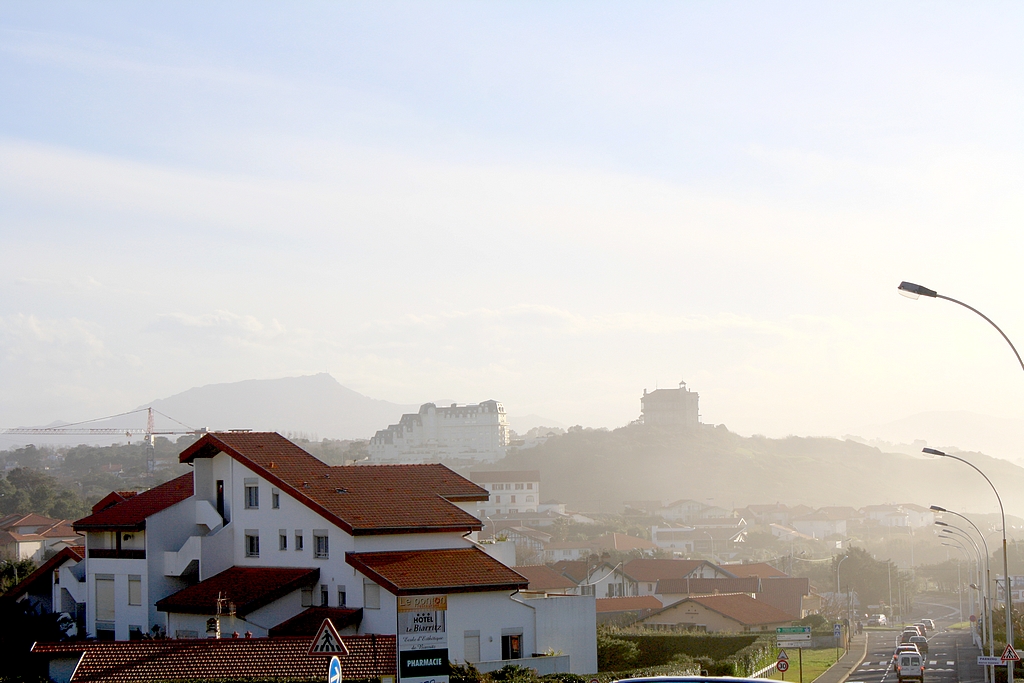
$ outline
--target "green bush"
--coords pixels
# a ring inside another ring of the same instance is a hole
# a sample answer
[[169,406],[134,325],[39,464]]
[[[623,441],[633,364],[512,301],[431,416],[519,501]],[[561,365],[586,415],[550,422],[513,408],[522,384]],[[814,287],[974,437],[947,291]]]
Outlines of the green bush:
[[[725,635],[709,634],[615,633],[614,638],[634,643],[639,649],[639,655],[635,662],[635,667],[653,667],[668,664],[676,655],[683,654],[693,657],[707,657],[714,661],[721,661],[739,653],[757,642],[758,634],[733,634]],[[600,658],[600,635],[599,637],[599,660]]]
[[450,662],[449,683],[483,683],[484,677],[482,673],[471,663],[467,663],[462,665]]
[[636,643],[626,639],[614,637],[599,632],[597,640],[598,671],[619,671],[634,667],[640,654],[640,650]]
[[587,679],[582,676],[576,674],[565,672],[555,672],[557,673],[547,674],[540,677],[540,681],[552,683],[587,683]]
[[497,670],[487,674],[487,678],[494,683],[535,683],[537,679],[534,671],[530,668],[522,666],[509,664]]

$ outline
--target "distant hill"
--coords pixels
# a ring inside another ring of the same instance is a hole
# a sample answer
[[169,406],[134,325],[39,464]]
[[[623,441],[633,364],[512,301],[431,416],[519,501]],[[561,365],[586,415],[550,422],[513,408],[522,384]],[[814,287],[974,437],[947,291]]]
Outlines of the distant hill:
[[[214,430],[239,429],[269,430],[317,439],[367,439],[377,431],[397,422],[403,413],[416,412],[420,405],[405,405],[369,398],[343,386],[327,373],[317,375],[263,380],[251,380],[198,387],[140,406],[144,408],[148,406],[190,427]],[[83,443],[101,445],[126,442],[124,436],[80,436],[0,435],[0,449],[29,443],[63,445]],[[140,429],[145,427],[145,414],[136,413],[82,425],[91,428]],[[159,415],[155,418],[157,430],[182,428],[180,424]],[[65,422],[55,422],[46,426],[62,426]]]
[[926,442],[931,447],[940,449],[951,446],[964,450],[980,451],[998,457],[1017,461],[1022,455],[1020,447],[1021,437],[1024,432],[1024,420],[1001,418],[964,411],[931,411],[917,414],[888,423],[863,426],[850,430],[850,434],[856,435],[866,440],[876,439],[894,444],[911,444],[916,441]]
[[146,404],[191,426],[213,429],[253,429],[306,434],[310,437],[344,439],[370,438],[377,430],[397,422],[402,414],[418,410],[419,405],[402,405],[367,397],[343,386],[328,373],[314,375],[266,380],[252,380],[199,387]]
[[[617,512],[626,500],[673,500],[688,498],[729,508],[754,503],[861,506],[888,502],[939,505],[950,509],[986,512],[996,509],[995,499],[984,480],[962,463],[942,458],[886,452],[857,442],[826,438],[789,438],[741,437],[721,427],[706,427],[693,436],[679,435],[640,425],[633,425],[610,431],[585,429],[553,437],[537,447],[514,451],[493,467],[497,469],[540,469],[543,499],[556,499],[577,510]],[[974,463],[996,482],[1009,513],[1024,514],[1024,500],[1015,492],[1024,489],[1024,469],[1014,464],[978,453],[957,453]]]

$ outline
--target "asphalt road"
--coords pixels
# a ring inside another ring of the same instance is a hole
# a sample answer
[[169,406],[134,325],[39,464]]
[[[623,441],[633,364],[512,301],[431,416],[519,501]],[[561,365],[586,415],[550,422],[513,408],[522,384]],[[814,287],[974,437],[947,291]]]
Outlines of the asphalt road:
[[[979,652],[972,644],[969,634],[964,631],[947,631],[946,626],[960,620],[957,605],[949,604],[945,596],[929,596],[916,604],[912,619],[931,618],[936,622],[936,629],[928,633],[929,652],[926,658],[925,683],[975,683],[983,680],[982,668],[976,665],[976,658]],[[867,657],[851,674],[848,683],[898,683],[893,664],[893,651],[903,626],[898,625],[889,631],[868,631]]]

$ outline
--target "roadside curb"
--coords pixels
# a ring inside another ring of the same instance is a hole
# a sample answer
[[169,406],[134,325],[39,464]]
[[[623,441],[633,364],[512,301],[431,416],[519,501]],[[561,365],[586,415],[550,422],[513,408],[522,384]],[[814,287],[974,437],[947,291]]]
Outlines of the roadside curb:
[[[866,633],[859,636],[855,636],[854,640],[860,638],[862,647],[858,658],[853,664],[848,666],[844,661],[854,653],[850,650],[834,664],[811,683],[844,683],[867,657],[868,645],[868,638]],[[842,668],[846,668],[845,672],[840,672]]]

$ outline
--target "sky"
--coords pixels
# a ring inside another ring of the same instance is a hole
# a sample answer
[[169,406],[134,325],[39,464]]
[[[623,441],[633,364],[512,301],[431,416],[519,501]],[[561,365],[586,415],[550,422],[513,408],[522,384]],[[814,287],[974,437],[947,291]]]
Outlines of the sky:
[[103,417],[203,384],[330,372],[343,385],[371,397],[411,405],[444,396],[465,403],[497,398],[511,415],[537,414],[565,424],[615,428],[638,417],[642,392],[685,382],[700,394],[702,419],[747,435],[835,435],[929,411],[967,411],[1024,420],[1024,373],[1004,341],[982,319],[947,301],[898,297],[898,282],[912,280],[981,309],[1024,347],[1022,259],[1024,206],[1024,7],[1018,3],[488,2],[0,3],[0,427]]

